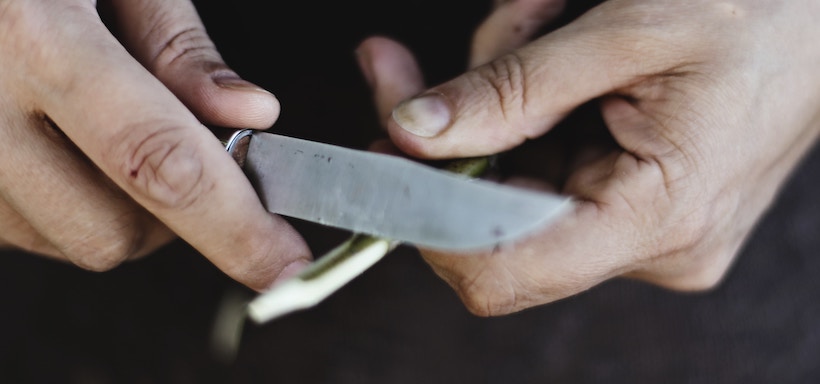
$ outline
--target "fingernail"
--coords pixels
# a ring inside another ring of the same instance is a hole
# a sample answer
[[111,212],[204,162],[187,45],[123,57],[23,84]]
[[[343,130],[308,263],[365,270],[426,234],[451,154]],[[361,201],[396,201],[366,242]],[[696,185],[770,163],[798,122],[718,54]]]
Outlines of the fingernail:
[[252,91],[263,92],[268,94],[272,94],[270,92],[254,84],[236,76],[216,76],[212,78],[216,85],[222,88],[244,91]]
[[450,107],[442,95],[437,93],[430,93],[407,100],[399,104],[393,111],[392,116],[395,122],[403,129],[418,136],[425,137],[432,137],[437,135],[449,126],[451,119],[451,114]]

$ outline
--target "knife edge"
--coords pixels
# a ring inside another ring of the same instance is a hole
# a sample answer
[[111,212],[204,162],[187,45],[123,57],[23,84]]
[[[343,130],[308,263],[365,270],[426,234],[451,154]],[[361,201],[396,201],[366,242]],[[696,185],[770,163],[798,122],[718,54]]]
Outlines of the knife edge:
[[266,208],[271,212],[359,233],[398,240],[427,248],[452,251],[485,249],[537,230],[565,212],[570,199],[563,196],[531,191],[453,173],[401,157],[359,150],[286,136],[257,132],[234,135],[234,154],[248,141],[246,155],[242,154],[244,169]]

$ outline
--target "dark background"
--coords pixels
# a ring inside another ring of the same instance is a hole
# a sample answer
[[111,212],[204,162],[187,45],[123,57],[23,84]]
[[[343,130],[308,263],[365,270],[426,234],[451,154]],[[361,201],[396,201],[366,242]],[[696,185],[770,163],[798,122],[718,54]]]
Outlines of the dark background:
[[[250,294],[181,242],[173,243],[151,256],[104,273],[93,273],[18,252],[0,252],[0,383],[686,383],[820,383],[820,305],[815,298],[820,288],[817,232],[820,225],[818,173],[820,154],[815,151],[798,171],[745,248],[725,282],[711,293],[680,294],[633,282],[616,280],[559,302],[499,318],[478,318],[468,313],[452,291],[432,273],[412,249],[401,247],[319,306],[262,325],[246,324],[237,354],[230,358],[214,353],[211,331],[220,302],[227,296]],[[282,103],[282,115],[275,127],[279,132],[359,148],[381,136],[368,90],[356,66],[354,48],[367,35],[384,34],[408,44],[417,54],[431,84],[448,79],[464,69],[470,35],[489,9],[490,1],[421,1],[285,2],[278,4],[247,0],[230,2],[196,1],[202,17],[226,61],[244,77],[274,92]],[[294,221],[318,255],[347,238],[345,233]],[[577,0],[571,3],[568,21],[590,4]]]

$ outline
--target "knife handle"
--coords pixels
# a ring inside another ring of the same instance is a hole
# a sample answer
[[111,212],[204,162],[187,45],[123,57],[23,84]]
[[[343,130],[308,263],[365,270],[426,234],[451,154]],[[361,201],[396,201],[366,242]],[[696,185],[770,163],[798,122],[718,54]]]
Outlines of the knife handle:
[[229,153],[241,168],[244,166],[244,161],[247,155],[251,137],[254,131],[250,129],[230,129],[218,128],[213,130],[215,134]]

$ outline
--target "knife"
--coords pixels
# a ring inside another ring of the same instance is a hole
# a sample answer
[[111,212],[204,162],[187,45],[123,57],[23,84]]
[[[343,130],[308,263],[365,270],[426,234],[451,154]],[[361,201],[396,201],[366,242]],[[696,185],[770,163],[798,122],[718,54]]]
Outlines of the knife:
[[373,265],[402,242],[409,242],[415,245],[462,250],[491,245],[523,235],[555,220],[571,206],[571,198],[551,194],[528,192],[476,179],[488,165],[488,157],[452,160],[442,170],[405,159],[268,133],[240,130],[221,138],[228,151],[246,172],[269,211],[350,230],[354,235],[318,259],[299,274],[268,289],[243,306],[229,326],[232,334],[240,334],[244,317],[248,316],[257,323],[263,323],[293,312],[316,305]]
[[274,213],[359,233],[403,242],[429,249],[448,251],[466,251],[486,249],[524,236],[544,227],[566,210],[570,198],[550,193],[536,192],[457,174],[404,158],[259,131],[240,130],[233,133],[225,143],[227,150],[242,167],[267,210]]

